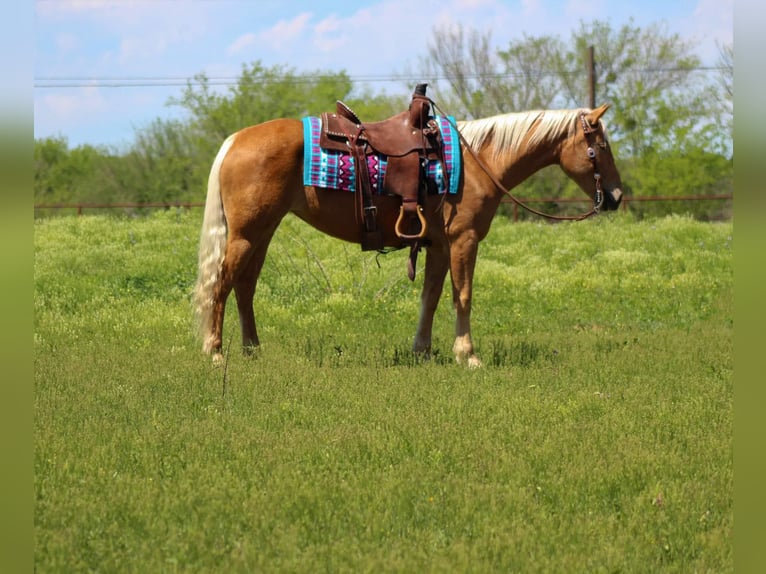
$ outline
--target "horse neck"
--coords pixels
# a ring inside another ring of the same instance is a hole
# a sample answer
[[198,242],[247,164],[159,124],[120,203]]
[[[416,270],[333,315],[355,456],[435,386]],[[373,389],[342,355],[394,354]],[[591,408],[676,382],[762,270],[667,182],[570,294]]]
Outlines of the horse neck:
[[506,188],[510,189],[519,184],[538,171],[547,166],[560,164],[561,149],[568,138],[568,127],[564,126],[558,130],[550,131],[538,139],[532,138],[539,125],[539,121],[523,136],[518,144],[503,146],[499,153],[496,147],[496,143],[491,143],[482,150],[481,154],[482,158],[490,167]]

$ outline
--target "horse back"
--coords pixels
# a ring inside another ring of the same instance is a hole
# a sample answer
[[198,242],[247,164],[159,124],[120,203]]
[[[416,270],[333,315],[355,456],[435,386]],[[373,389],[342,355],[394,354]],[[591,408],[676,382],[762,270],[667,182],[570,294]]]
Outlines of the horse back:
[[300,120],[290,119],[276,119],[242,129],[235,134],[234,140],[223,162],[219,176],[221,197],[230,227],[245,223],[256,217],[272,217],[277,223],[291,208],[297,192],[302,192],[303,148],[303,128]]

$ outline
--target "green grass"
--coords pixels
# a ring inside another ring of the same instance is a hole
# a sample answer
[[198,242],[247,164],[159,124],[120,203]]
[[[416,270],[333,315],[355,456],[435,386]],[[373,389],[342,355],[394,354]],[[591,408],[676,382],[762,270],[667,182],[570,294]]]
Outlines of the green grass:
[[37,572],[733,572],[733,315],[732,226],[675,217],[637,223],[624,214],[564,225],[514,224],[498,218],[480,250],[475,285],[473,336],[485,366],[474,371],[454,364],[451,351],[454,318],[447,289],[435,322],[435,358],[424,364],[409,353],[418,313],[420,280],[407,281],[405,252],[379,257],[323,236],[291,217],[283,223],[272,246],[256,296],[256,315],[263,346],[251,359],[238,353],[239,332],[233,297],[227,309],[225,340],[229,352],[226,368],[212,366],[194,337],[189,295],[194,281],[200,213],[167,212],[136,220],[89,217],[42,220],[35,223],[35,563]]

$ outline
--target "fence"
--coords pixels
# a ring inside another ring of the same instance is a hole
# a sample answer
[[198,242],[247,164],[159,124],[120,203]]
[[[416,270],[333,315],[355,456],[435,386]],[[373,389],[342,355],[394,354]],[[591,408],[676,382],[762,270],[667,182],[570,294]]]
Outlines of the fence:
[[[39,204],[34,206],[35,212],[45,209],[58,210],[70,209],[76,211],[77,215],[82,215],[83,210],[120,209],[169,208],[195,208],[204,207],[204,202],[159,202],[139,203],[124,202],[120,203]],[[628,210],[631,203],[640,202],[717,201],[733,200],[733,194],[718,194],[716,195],[663,196],[630,197],[623,195],[621,209]],[[590,203],[588,198],[532,198],[522,201],[527,204],[531,205],[535,204]],[[509,198],[503,198],[502,203],[513,204],[513,220],[518,221],[521,208]]]

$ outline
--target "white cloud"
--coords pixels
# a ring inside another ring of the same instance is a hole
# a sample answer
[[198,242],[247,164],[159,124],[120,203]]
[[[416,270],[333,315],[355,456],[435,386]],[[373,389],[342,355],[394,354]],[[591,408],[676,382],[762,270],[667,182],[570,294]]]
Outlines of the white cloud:
[[253,33],[248,33],[237,38],[234,42],[230,44],[226,51],[227,55],[232,56],[242,52],[246,50],[257,42],[257,36]]
[[291,20],[281,20],[271,28],[257,34],[258,38],[258,43],[274,50],[279,51],[289,47],[299,41],[300,37],[306,33],[309,21],[313,17],[311,13],[305,12],[300,14]]
[[90,120],[94,116],[108,111],[109,107],[101,91],[95,87],[86,87],[81,89],[61,91],[51,93],[35,99],[34,110],[37,124],[37,118],[42,118],[48,124],[60,126],[59,129],[66,130],[76,125],[83,120]]
[[[169,76],[188,75],[203,71],[210,76],[235,76],[243,62],[259,59],[266,65],[287,65],[298,70],[346,70],[351,76],[383,77],[410,72],[426,54],[435,27],[456,25],[490,34],[493,46],[501,49],[522,36],[559,35],[566,39],[582,20],[605,19],[618,26],[634,13],[637,25],[666,18],[672,31],[700,42],[700,56],[707,65],[716,62],[716,42],[731,42],[733,34],[733,0],[695,0],[691,3],[655,3],[640,11],[632,5],[599,0],[362,0],[325,3],[301,0],[300,4],[268,2],[199,2],[132,0],[59,0],[35,2],[37,41],[34,72],[37,77]],[[35,89],[35,125],[60,126],[59,130],[74,133],[89,124],[106,133],[112,117],[125,122],[141,113],[152,117],[168,115],[158,88],[141,91],[96,88],[59,90]],[[153,108],[133,100],[142,92],[161,102]],[[402,90],[398,84],[390,84],[393,90]]]
[[[65,29],[66,33],[57,35],[57,58],[76,49],[89,50],[83,57],[94,63],[109,62],[111,66],[120,65],[144,68],[177,46],[184,46],[201,39],[209,33],[210,11],[218,9],[206,3],[194,3],[179,10],[180,2],[156,2],[128,0],[56,0],[58,1],[35,2],[38,32],[43,34],[51,27]],[[101,47],[101,54],[94,50],[95,46]],[[118,69],[111,69],[112,73],[118,73]]]
[[346,35],[342,33],[343,27],[343,22],[334,14],[326,18],[313,27],[314,45],[323,52],[327,53],[340,48],[348,44],[348,40]]
[[102,22],[132,20],[136,18],[148,18],[157,8],[150,2],[131,0],[124,0],[120,2],[114,2],[114,0],[59,0],[55,1],[34,2],[36,15],[40,18],[55,19],[60,20],[74,17],[79,19],[84,18]]
[[57,2],[35,2],[35,12],[39,17],[52,18],[58,17],[64,15],[83,12],[102,8],[107,4],[107,0],[61,0]]

